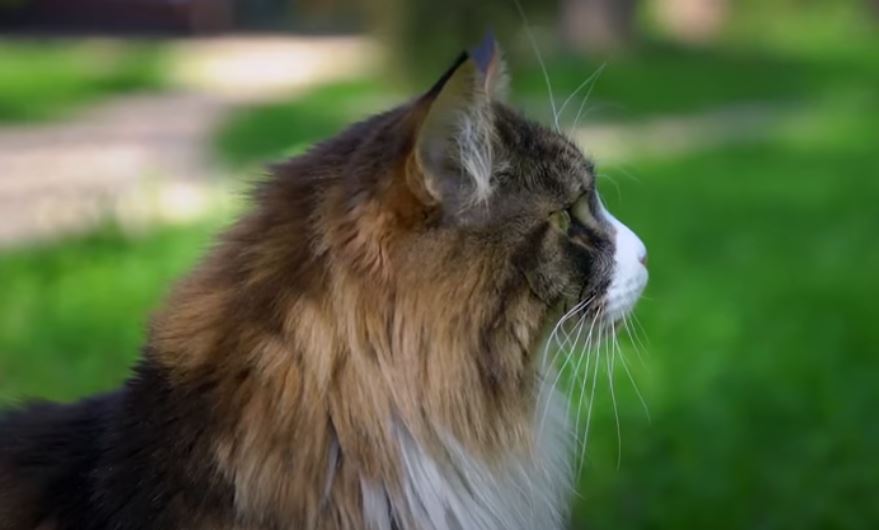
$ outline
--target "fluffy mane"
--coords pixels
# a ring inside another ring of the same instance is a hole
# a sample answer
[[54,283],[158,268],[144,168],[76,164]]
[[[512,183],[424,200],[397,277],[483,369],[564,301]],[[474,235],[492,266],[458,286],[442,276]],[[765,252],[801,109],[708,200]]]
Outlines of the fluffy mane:
[[[426,192],[410,185],[423,180],[411,152],[420,111],[416,102],[357,125],[306,154],[274,169],[273,177],[256,192],[257,210],[238,223],[190,278],[182,283],[152,325],[149,356],[184,384],[216,383],[209,395],[222,430],[213,449],[223,472],[235,485],[236,503],[249,514],[268,513],[281,507],[294,520],[314,520],[323,504],[353,508],[344,518],[362,517],[361,500],[337,498],[362,495],[360,482],[367,480],[389,496],[402,496],[402,436],[414,441],[438,461],[450,458],[448,440],[491,466],[503,466],[511,453],[531,458],[539,383],[535,362],[545,305],[523,288],[520,276],[502,273],[509,256],[484,254],[465,241],[435,228],[442,209],[424,200]],[[430,230],[438,232],[429,244],[414,242],[414,235]]]

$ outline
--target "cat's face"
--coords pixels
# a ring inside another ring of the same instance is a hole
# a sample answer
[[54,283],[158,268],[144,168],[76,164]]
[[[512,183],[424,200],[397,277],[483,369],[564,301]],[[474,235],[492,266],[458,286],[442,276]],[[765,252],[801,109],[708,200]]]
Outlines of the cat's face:
[[456,65],[430,94],[432,104],[418,141],[419,160],[427,175],[426,188],[443,205],[442,227],[470,243],[466,246],[488,259],[499,276],[518,278],[546,307],[571,309],[577,307],[610,326],[630,312],[647,283],[647,251],[640,239],[605,208],[598,192],[594,166],[564,134],[526,119],[494,97],[500,69],[497,58],[490,54],[482,60],[468,59]]
[[496,135],[494,149],[495,161],[502,169],[495,173],[495,194],[487,206],[503,213],[495,214],[506,229],[519,236],[511,265],[521,271],[535,295],[550,305],[561,303],[569,307],[581,303],[589,307],[607,323],[618,321],[632,309],[647,283],[647,255],[645,246],[637,236],[606,209],[600,197],[594,166],[566,136],[550,129],[527,121],[504,106],[496,105],[493,110]]

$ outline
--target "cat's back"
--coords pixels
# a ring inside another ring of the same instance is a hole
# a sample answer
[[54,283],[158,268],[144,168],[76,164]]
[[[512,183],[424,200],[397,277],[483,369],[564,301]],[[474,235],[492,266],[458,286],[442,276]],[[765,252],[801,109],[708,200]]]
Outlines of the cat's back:
[[64,405],[44,402],[35,403],[0,413],[0,530],[52,527],[52,523],[46,518],[52,514],[63,513],[72,518],[76,518],[76,512],[87,505],[92,491],[90,476],[100,456],[100,444],[105,435],[109,419],[121,400],[119,392],[99,396],[73,404]]

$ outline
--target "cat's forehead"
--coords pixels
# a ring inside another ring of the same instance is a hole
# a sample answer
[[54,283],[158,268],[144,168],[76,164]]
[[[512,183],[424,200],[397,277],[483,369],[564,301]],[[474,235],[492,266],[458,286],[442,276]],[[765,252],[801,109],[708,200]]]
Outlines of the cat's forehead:
[[496,116],[503,149],[512,183],[529,191],[548,193],[563,201],[579,195],[592,185],[594,178],[594,165],[581,151],[577,146],[564,135],[540,124],[526,119],[510,109],[503,107],[498,109]]

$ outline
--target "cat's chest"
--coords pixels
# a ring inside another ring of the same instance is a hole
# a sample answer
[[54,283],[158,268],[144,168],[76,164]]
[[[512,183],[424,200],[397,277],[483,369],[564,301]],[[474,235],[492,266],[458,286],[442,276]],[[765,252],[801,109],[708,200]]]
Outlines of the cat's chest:
[[[571,491],[571,473],[569,444],[570,434],[565,409],[559,396],[552,395],[541,412],[546,411],[547,417],[542,426],[533,455],[509,455],[500,466],[489,466],[468,454],[452,442],[448,444],[449,461],[439,464],[406,435],[401,438],[403,469],[403,495],[392,509],[410,521],[399,526],[408,529],[414,520],[414,530],[532,530],[537,528],[551,530],[565,528]],[[383,523],[375,522],[376,513],[370,514],[365,502],[366,519],[373,519],[377,528],[383,528]]]

